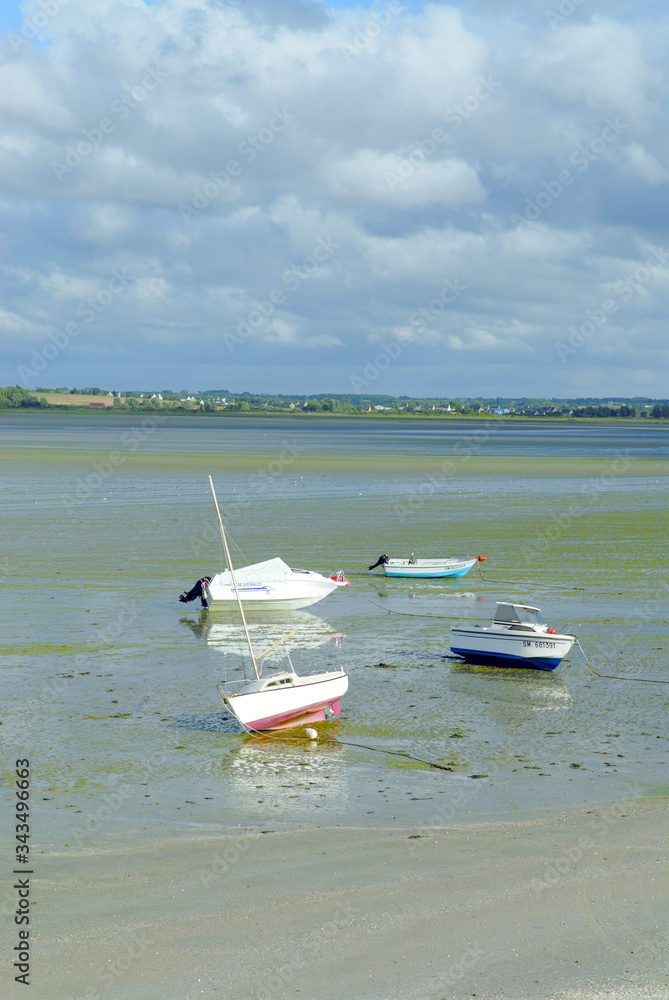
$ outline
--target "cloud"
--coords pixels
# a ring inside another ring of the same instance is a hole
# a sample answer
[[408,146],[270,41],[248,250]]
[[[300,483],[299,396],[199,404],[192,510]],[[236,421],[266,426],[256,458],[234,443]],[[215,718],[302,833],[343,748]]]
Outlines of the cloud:
[[[5,308],[3,349],[9,379],[100,294],[105,301],[115,272],[130,278],[39,377],[39,384],[99,384],[103,376],[127,386],[193,381],[234,385],[235,375],[271,385],[279,371],[288,391],[347,391],[349,374],[388,338],[406,337],[400,360],[378,379],[378,391],[480,393],[486,384],[498,391],[567,395],[601,364],[596,384],[620,393],[625,380],[666,395],[658,360],[665,345],[666,284],[658,269],[622,303],[613,321],[566,364],[556,366],[556,345],[633,268],[642,266],[650,246],[669,249],[669,213],[661,194],[669,173],[665,55],[669,34],[667,6],[589,0],[553,26],[540,0],[503,5],[473,0],[464,13],[453,4],[333,6],[314,0],[162,0],[158,3],[71,0],[46,19],[39,2],[23,4],[22,22],[1,42],[0,101],[5,124],[0,142],[0,179],[5,238],[0,248]],[[230,352],[224,340],[274,295],[273,312]]]
[[412,160],[396,154],[380,154],[367,150],[362,150],[349,160],[335,162],[326,170],[331,189],[336,196],[348,202],[378,204],[390,208],[423,208],[435,206],[449,207],[465,203],[477,203],[485,200],[486,194],[474,167],[460,160],[444,160],[433,162],[419,155]]
[[628,147],[627,152],[629,173],[649,184],[654,185],[666,182],[669,178],[669,169],[661,165],[655,157],[640,144],[635,143]]
[[532,354],[532,348],[516,336],[501,337],[485,329],[472,329],[462,336],[449,335],[447,343],[450,349],[458,351],[500,352],[514,354]]

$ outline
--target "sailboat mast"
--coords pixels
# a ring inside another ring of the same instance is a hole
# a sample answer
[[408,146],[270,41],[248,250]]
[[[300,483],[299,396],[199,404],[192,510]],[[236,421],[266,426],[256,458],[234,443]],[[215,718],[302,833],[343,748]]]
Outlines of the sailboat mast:
[[260,678],[258,667],[252,646],[250,636],[239,593],[228,546],[227,539],[218,503],[211,474],[208,476],[217,513],[221,535],[225,551],[228,568],[230,573],[244,630],[256,678]]

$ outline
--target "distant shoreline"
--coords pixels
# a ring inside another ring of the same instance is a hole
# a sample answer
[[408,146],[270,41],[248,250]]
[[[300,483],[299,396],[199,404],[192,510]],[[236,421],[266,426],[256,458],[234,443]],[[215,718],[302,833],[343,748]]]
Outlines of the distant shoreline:
[[0,408],[0,414],[17,414],[46,418],[50,416],[68,414],[97,416],[101,414],[135,418],[158,416],[166,420],[183,417],[190,419],[267,418],[273,419],[284,418],[299,420],[318,419],[325,420],[434,421],[479,423],[489,421],[506,424],[535,422],[540,423],[579,425],[603,424],[623,426],[666,427],[669,418],[641,417],[579,417],[564,415],[547,416],[527,414],[513,414],[505,415],[486,413],[466,415],[428,412],[424,413],[383,413],[375,412],[353,413],[293,410],[223,410],[213,411],[191,410],[176,410],[160,408],[140,408],[136,409],[107,406],[98,408],[90,408],[86,405],[77,404],[69,406],[51,405],[47,408],[17,407]]

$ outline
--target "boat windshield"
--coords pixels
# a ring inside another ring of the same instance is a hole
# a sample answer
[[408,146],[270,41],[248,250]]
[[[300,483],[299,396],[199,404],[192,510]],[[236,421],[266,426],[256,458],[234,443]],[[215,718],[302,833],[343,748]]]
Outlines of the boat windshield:
[[535,608],[519,605],[515,605],[504,603],[497,603],[494,616],[494,621],[501,623],[523,624],[530,625],[544,625],[545,623],[539,610]]

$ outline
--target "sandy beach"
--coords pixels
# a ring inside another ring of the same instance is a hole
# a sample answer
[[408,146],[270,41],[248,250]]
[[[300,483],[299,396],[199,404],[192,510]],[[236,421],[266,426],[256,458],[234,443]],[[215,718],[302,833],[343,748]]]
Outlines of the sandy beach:
[[37,881],[32,995],[41,999],[190,1000],[204,996],[278,998],[303,996],[317,1000],[366,997],[370,1000],[461,1000],[474,996],[488,1000],[599,1000],[628,997],[665,1000],[667,939],[666,803],[627,802],[580,808],[532,821],[410,828],[273,830],[271,825],[214,836],[149,840],[128,851],[53,853],[42,858],[39,868],[52,874]]

